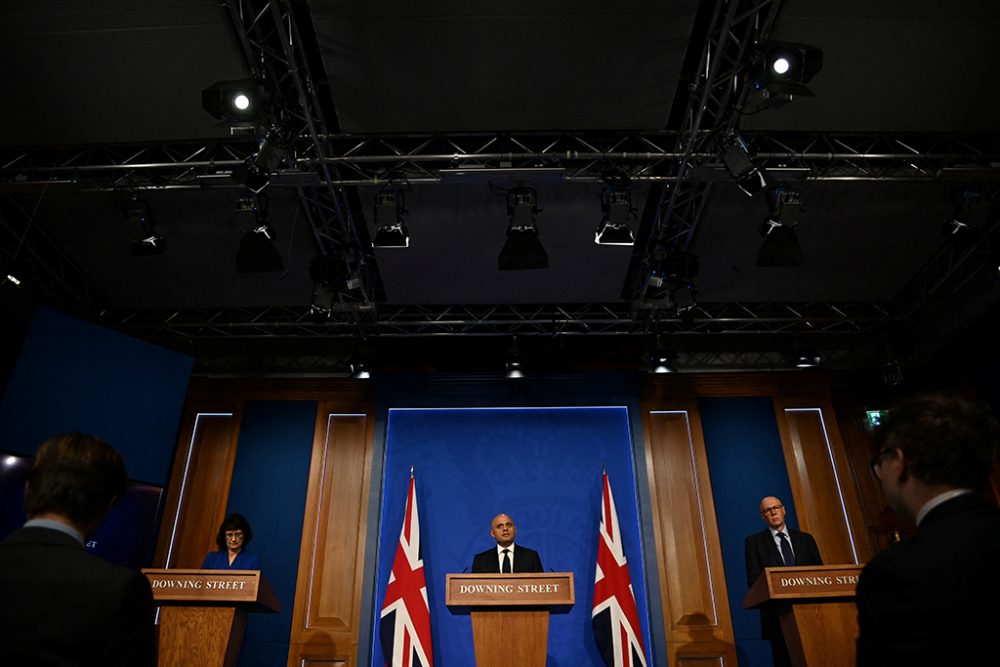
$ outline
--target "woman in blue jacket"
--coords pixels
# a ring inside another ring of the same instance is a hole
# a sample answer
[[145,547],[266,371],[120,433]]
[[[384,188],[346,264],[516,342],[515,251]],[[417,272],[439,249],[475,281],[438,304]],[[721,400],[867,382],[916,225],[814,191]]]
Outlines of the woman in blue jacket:
[[225,518],[220,527],[216,540],[219,549],[208,553],[202,564],[202,569],[261,570],[261,564],[258,556],[245,549],[252,539],[252,530],[246,518],[237,513],[232,513]]

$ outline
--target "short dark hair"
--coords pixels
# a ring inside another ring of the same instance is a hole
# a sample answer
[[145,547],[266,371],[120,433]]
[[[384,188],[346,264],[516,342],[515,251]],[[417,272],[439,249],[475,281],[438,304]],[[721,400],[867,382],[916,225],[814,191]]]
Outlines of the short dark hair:
[[877,429],[874,443],[876,455],[897,448],[903,452],[915,477],[926,483],[982,490],[987,486],[993,461],[1000,439],[1000,428],[988,406],[978,400],[957,395],[935,394],[923,394],[902,400],[890,409],[881,426]]
[[216,543],[220,551],[228,551],[225,533],[231,530],[241,530],[244,534],[242,548],[245,549],[252,539],[253,533],[249,523],[245,517],[238,513],[231,513],[225,518],[220,526],[216,539]]
[[126,468],[120,454],[108,443],[94,436],[78,433],[67,433],[46,440],[40,447],[27,477],[25,508],[29,518],[49,513],[61,515],[78,525],[87,525],[101,519],[113,500],[122,496],[125,491],[127,478]]

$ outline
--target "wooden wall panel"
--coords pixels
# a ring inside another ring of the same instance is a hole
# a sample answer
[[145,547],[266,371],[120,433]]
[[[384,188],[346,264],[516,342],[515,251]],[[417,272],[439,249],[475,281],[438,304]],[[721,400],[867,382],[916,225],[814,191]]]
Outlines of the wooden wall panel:
[[368,498],[371,470],[373,417],[370,412],[322,401],[319,407],[307,495],[288,662],[289,667],[307,664],[334,664],[353,665],[357,656]]
[[736,665],[734,641],[709,473],[697,404],[693,401],[676,402],[667,409],[643,409],[646,438],[646,458],[651,494],[658,569],[664,614],[668,663],[675,665]]
[[231,406],[210,406],[194,405],[189,408],[176,453],[154,562],[157,567],[195,568],[200,566],[206,553],[217,548],[215,544],[216,533],[225,513],[241,420],[240,410]]
[[795,399],[775,397],[776,414],[800,528],[812,534],[816,539],[825,563],[862,563],[870,550],[864,533],[864,523],[857,491],[833,412],[826,401]]

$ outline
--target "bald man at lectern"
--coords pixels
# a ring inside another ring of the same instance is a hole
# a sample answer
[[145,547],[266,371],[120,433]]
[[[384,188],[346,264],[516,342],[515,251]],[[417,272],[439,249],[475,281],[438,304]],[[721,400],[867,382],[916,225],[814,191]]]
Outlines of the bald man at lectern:
[[523,546],[515,545],[516,527],[511,517],[505,514],[498,514],[491,522],[490,534],[496,541],[496,546],[475,555],[472,567],[472,573],[510,573],[543,572],[543,567],[538,552]]
[[[773,496],[766,496],[759,502],[759,510],[762,520],[767,524],[767,528],[746,538],[745,543],[745,562],[748,587],[752,585],[763,572],[765,568],[800,565],[823,565],[817,544],[810,534],[790,528],[785,523],[786,510],[781,500]],[[791,662],[780,624],[779,609],[769,608],[761,610],[761,636],[771,642],[774,667],[788,667]]]

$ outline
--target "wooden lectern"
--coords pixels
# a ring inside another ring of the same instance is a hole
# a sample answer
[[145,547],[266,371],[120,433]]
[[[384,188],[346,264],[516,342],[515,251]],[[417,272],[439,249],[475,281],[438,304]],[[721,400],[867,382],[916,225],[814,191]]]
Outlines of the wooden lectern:
[[549,606],[572,606],[575,601],[573,572],[559,573],[465,574],[448,574],[446,580],[446,605],[450,607],[471,607],[474,646],[477,667],[544,667],[546,663]]
[[770,605],[777,606],[782,630],[792,663],[796,667],[842,666],[855,664],[858,631],[856,607],[854,601],[856,585],[863,565],[802,566],[767,568],[749,590],[743,601],[743,608],[759,608]]
[[194,664],[203,667],[235,667],[243,642],[248,612],[280,612],[281,604],[259,571],[243,570],[156,569],[142,569],[150,583],[154,599],[159,607],[158,667],[187,667]]

